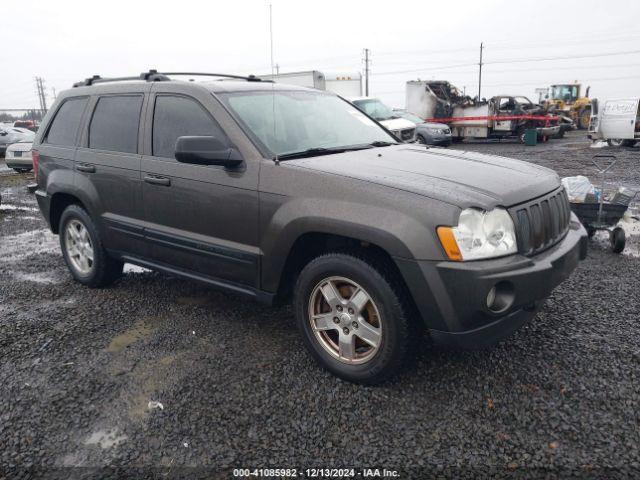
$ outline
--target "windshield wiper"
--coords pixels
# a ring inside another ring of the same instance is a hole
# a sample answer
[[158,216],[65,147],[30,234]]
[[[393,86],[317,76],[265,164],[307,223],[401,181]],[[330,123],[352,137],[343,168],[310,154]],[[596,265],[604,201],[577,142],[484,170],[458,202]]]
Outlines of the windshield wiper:
[[303,151],[287,153],[279,155],[273,158],[275,160],[285,160],[289,159],[302,158],[325,155],[368,149],[376,147],[383,147],[398,144],[396,143],[385,141],[375,141],[367,144],[360,144],[337,147],[317,147],[308,149]]
[[337,153],[342,153],[347,150],[347,147],[334,147],[330,148],[322,147],[318,147],[314,148],[311,148],[303,151],[287,153],[278,155],[273,159],[281,160],[310,157],[316,156],[327,155]]

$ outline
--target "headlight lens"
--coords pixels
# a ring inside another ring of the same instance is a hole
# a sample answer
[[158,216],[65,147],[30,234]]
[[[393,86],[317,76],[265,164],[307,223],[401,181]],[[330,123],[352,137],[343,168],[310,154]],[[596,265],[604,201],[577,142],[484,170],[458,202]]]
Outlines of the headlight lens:
[[[496,208],[488,212],[472,208],[462,210],[460,215],[458,225],[450,229],[459,251],[462,260],[472,260],[496,257],[517,253],[517,244],[514,225],[510,216],[504,208]],[[442,238],[440,228],[437,234]],[[450,258],[451,254],[447,253]]]
[[440,135],[438,134],[442,134],[445,132],[441,129],[437,128],[431,128],[429,129],[428,129],[431,134]]

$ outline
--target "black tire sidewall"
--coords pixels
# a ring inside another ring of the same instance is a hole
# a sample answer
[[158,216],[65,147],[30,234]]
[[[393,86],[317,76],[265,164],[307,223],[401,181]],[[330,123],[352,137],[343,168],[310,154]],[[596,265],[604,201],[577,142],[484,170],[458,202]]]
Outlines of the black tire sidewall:
[[[378,383],[386,378],[399,367],[404,355],[403,347],[406,331],[402,329],[404,318],[401,308],[396,308],[399,304],[398,298],[383,276],[366,262],[348,255],[334,254],[323,256],[309,263],[300,274],[296,287],[294,305],[296,320],[306,346],[318,363],[334,374],[344,379],[359,383]],[[341,276],[354,281],[363,287],[375,303],[381,318],[382,328],[382,340],[378,351],[372,359],[361,365],[349,365],[341,362],[330,355],[319,343],[311,327],[308,316],[308,305],[311,293],[317,284],[324,279],[333,276]]]
[[[71,205],[64,210],[61,217],[59,227],[60,245],[64,259],[74,279],[80,283],[92,286],[96,281],[100,273],[100,269],[106,267],[101,264],[103,258],[99,251],[101,244],[98,233],[88,213],[82,208],[76,205]],[[94,259],[91,271],[88,275],[83,275],[74,268],[68,256],[66,245],[66,229],[69,222],[74,219],[80,221],[88,231],[91,240],[94,253]]]

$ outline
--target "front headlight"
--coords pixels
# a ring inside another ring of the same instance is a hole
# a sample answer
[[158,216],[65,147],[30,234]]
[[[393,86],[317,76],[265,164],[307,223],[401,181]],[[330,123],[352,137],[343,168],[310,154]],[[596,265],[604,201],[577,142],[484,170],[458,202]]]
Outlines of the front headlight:
[[427,130],[434,135],[439,135],[444,133],[443,129],[433,128]]
[[459,218],[458,225],[454,227],[438,227],[437,233],[448,257],[452,260],[473,260],[491,258],[517,253],[517,244],[514,225],[510,216],[504,208],[496,208],[488,212],[473,208],[462,210]]

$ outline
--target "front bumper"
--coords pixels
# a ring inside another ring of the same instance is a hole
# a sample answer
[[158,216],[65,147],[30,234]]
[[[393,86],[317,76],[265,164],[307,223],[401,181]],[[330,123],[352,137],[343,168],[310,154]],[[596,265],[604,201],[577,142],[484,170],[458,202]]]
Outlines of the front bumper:
[[33,169],[33,162],[31,156],[19,157],[12,156],[10,151],[8,154],[5,154],[5,161],[8,167],[12,168]]
[[[510,335],[535,315],[552,290],[569,276],[581,260],[586,257],[587,233],[573,215],[570,228],[563,240],[547,250],[532,257],[516,255],[495,259],[466,262],[448,262],[414,261],[403,259],[396,260],[433,341],[437,344],[462,348],[485,348]],[[496,285],[508,292],[509,305],[497,314],[487,307],[487,294]]]
[[560,133],[561,127],[559,126],[551,126],[547,127],[540,127],[536,129],[539,136],[554,136]]

